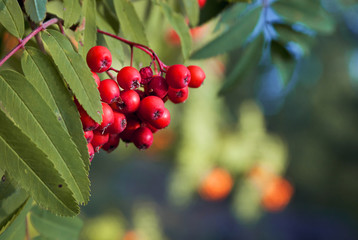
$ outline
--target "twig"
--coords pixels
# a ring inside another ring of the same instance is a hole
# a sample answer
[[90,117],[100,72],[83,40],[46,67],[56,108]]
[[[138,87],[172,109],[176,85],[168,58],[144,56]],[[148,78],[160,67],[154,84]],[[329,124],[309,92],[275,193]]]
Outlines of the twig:
[[7,54],[0,62],[0,66],[2,66],[10,57],[16,53],[19,49],[24,48],[25,44],[33,37],[35,36],[40,32],[44,30],[51,25],[55,24],[60,20],[56,18],[54,18],[44,23],[31,32],[30,34],[20,41],[20,43]]

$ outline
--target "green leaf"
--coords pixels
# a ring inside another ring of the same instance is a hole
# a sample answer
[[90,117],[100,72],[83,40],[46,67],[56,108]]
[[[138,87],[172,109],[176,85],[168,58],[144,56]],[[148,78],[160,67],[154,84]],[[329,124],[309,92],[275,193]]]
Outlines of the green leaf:
[[58,17],[62,19],[64,18],[64,7],[63,2],[59,1],[60,0],[56,0],[54,1],[49,1],[46,6],[47,10],[47,12],[57,16]]
[[[48,163],[47,165],[49,169],[43,168],[50,172],[52,167],[53,172],[58,171],[79,203],[87,202],[89,195],[89,180],[82,160],[76,146],[72,141],[70,136],[58,121],[63,121],[63,119],[58,119],[47,104],[33,86],[20,74],[13,71],[5,70],[0,73],[0,88],[2,91],[0,98],[2,108],[18,127],[19,125],[22,131],[48,156],[52,164]],[[9,169],[4,169],[16,180],[11,171],[15,171],[18,176],[24,175],[19,179],[24,180],[23,177],[30,178],[34,182],[36,176],[24,174],[23,168],[16,169],[16,165],[11,165]],[[52,210],[61,212],[62,205]],[[65,185],[59,179],[56,185]],[[66,199],[70,200],[71,195],[67,192]],[[48,195],[47,191],[42,193],[42,195]],[[27,182],[23,182],[22,187],[26,189],[23,185]]]
[[24,33],[24,21],[22,11],[17,1],[13,0],[0,0],[0,22],[6,29],[9,32],[13,35],[18,38],[22,38],[22,37]]
[[213,1],[209,1],[211,2],[207,4],[205,4],[204,8],[200,9],[200,18],[199,25],[201,25],[207,22],[218,15],[219,14],[224,11],[224,9],[228,7],[229,5],[228,1],[222,1],[217,0]]
[[271,55],[273,64],[278,68],[279,74],[284,85],[288,83],[291,78],[295,68],[296,64],[296,62],[292,55],[290,54],[286,48],[277,42],[272,40],[271,45]]
[[182,52],[184,59],[188,59],[189,56],[191,52],[191,42],[192,44],[191,36],[189,30],[189,28],[186,23],[185,18],[181,15],[173,11],[173,10],[167,3],[163,2],[155,2],[160,5],[163,12],[166,17],[172,26],[179,36],[180,37]]
[[318,6],[317,5],[316,1],[304,1],[305,4],[299,0],[292,0],[288,1],[279,1],[272,4],[273,9],[281,16],[286,23],[293,24],[300,24],[313,30],[323,34],[331,34],[335,29],[335,24],[333,19],[324,11],[322,7]]
[[198,1],[196,0],[182,0],[184,5],[185,10],[189,19],[191,26],[195,26],[198,24],[199,18],[200,9],[199,8]]
[[[128,0],[117,0],[113,2],[117,16],[120,23],[120,30],[124,37],[133,42],[139,43],[148,46],[149,44],[146,36],[144,27],[137,14],[132,3]],[[134,55],[134,59],[139,63],[145,64],[151,60],[147,55],[142,52],[137,51]]]
[[87,147],[87,143],[85,139],[79,114],[77,108],[72,99],[72,96],[69,92],[57,70],[50,58],[37,49],[28,46],[25,50],[21,60],[23,72],[24,72],[26,77],[46,101],[58,119],[64,119],[61,122],[78,148],[87,171],[89,168],[89,157]]
[[85,59],[89,49],[96,45],[97,34],[96,17],[96,1],[94,0],[84,0],[82,10],[82,14],[84,17],[84,27],[83,42],[83,46],[81,49],[81,54]]
[[254,69],[258,64],[261,58],[264,41],[264,37],[261,33],[255,40],[244,47],[243,51],[240,55],[240,59],[234,68],[226,79],[219,92],[221,95],[234,89],[234,87]]
[[290,26],[283,24],[278,24],[274,25],[276,31],[278,35],[278,39],[277,39],[281,44],[285,45],[291,42],[293,42],[301,47],[303,51],[306,55],[310,53],[311,47],[313,43],[314,39],[314,38],[302,33],[294,31]]
[[3,166],[16,182],[16,183],[29,193],[39,204],[59,214],[66,215],[74,215],[79,212],[79,208],[72,195],[72,193],[63,179],[43,151],[42,151],[8,118],[3,111],[0,111],[0,121],[2,125],[6,127],[0,129],[0,148],[1,152],[6,154],[0,159],[0,165]]
[[25,9],[30,18],[33,22],[38,23],[42,21],[45,17],[46,13],[46,6],[47,0],[26,0],[25,2],[24,0]]
[[29,210],[31,209],[33,200],[29,199],[23,207],[21,211],[14,221],[10,224],[8,228],[0,235],[0,240],[20,240],[25,238],[26,230],[26,216]]
[[16,191],[16,190],[9,177],[8,174],[3,173],[5,174],[0,174],[0,201],[8,197]]
[[[247,9],[248,4],[246,3],[242,3],[240,4],[236,4],[225,10],[221,13],[219,23],[218,21],[218,26],[224,23],[226,24],[230,24],[234,23],[238,20],[239,20],[242,15],[243,17],[243,15]],[[218,28],[217,26],[216,28]]]
[[14,188],[14,192],[10,195],[6,196],[6,198],[1,200],[0,203],[0,234],[4,232],[9,225],[13,222],[20,213],[26,203],[28,199],[28,195],[24,190],[20,189],[19,188],[16,192]]
[[200,49],[194,53],[191,58],[195,59],[199,59],[212,57],[238,48],[242,46],[246,42],[248,37],[253,31],[258,21],[262,11],[262,7],[257,7],[244,15],[241,19],[241,21],[231,27],[216,38]]
[[52,57],[60,72],[82,106],[93,120],[99,123],[102,121],[102,106],[100,100],[100,96],[96,84],[93,80],[93,76],[84,59],[79,54],[75,52],[69,40],[63,35],[60,32],[52,30],[48,30],[41,33],[44,43]]
[[63,16],[64,22],[64,26],[67,28],[71,27],[73,25],[78,22],[81,15],[81,7],[78,0],[64,0],[64,5],[63,7],[64,11]]
[[[114,58],[121,62],[122,63],[124,62],[124,58],[123,43],[113,38],[106,35],[103,35],[103,36],[108,47],[112,55],[112,58]],[[108,32],[112,34],[116,34],[115,31],[109,23],[105,20],[103,16],[101,16],[98,12],[97,17],[97,21],[96,21],[98,28],[104,31]]]
[[45,210],[39,208],[36,206],[31,209],[31,222],[35,228],[41,235],[50,239],[62,240],[75,239],[79,239],[79,235],[81,230],[83,226],[83,223],[81,219],[77,217],[73,218],[74,217],[64,217],[56,216]]

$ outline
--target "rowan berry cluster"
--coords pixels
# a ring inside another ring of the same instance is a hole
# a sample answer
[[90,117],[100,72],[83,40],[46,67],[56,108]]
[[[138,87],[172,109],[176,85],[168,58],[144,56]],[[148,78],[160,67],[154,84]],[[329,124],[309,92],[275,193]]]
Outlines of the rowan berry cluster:
[[[103,111],[101,124],[96,123],[79,104],[77,104],[81,119],[91,161],[95,153],[102,149],[108,152],[113,151],[118,145],[121,140],[127,143],[132,142],[139,149],[147,149],[152,145],[153,139],[153,133],[168,126],[171,120],[170,113],[165,106],[165,102],[169,100],[174,103],[182,103],[188,98],[189,88],[197,88],[201,86],[206,76],[204,72],[200,67],[193,65],[188,67],[178,64],[167,67],[158,74],[153,75],[153,71],[150,66],[144,67],[139,70],[131,66],[126,66],[119,70],[111,69],[112,57],[110,52],[105,46],[95,46],[88,51],[86,59],[88,65],[91,70],[101,97],[101,102]],[[101,81],[97,73],[101,73],[110,70],[117,72],[116,79],[106,79]]]

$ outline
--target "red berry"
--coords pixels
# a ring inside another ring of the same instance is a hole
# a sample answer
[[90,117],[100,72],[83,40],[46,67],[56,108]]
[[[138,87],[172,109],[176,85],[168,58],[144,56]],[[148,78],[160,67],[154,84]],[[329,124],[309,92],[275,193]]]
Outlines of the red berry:
[[191,78],[190,72],[187,67],[183,65],[177,64],[178,65],[174,65],[170,66],[166,74],[166,79],[169,86],[173,88],[180,89],[185,87],[188,86],[189,82],[190,82]]
[[205,6],[206,2],[206,0],[198,0],[199,7],[202,8]]
[[102,46],[94,46],[88,51],[86,59],[88,65],[91,70],[91,71],[99,73],[103,72],[109,69],[112,63],[112,57],[110,52],[106,47]]
[[118,134],[109,134],[109,138],[107,143],[102,146],[103,150],[107,151],[109,153],[116,149],[118,147],[120,140],[120,138]]
[[99,88],[100,84],[100,82],[101,82],[99,77],[96,73],[92,71],[92,75],[95,80],[96,84],[97,84],[97,88]]
[[98,130],[102,130],[103,131],[110,125],[114,122],[114,117],[112,108],[106,103],[104,102],[102,102],[102,110],[103,112],[102,117],[102,121],[99,127],[98,126]]
[[118,101],[111,104],[111,107],[116,111],[118,111],[125,114],[135,112],[139,108],[140,102],[140,98],[137,92],[133,90],[128,90],[124,91],[121,91],[120,93],[120,97]]
[[80,118],[83,126],[83,130],[85,131],[96,130],[94,129],[98,128],[99,124],[94,121],[80,105],[79,114],[80,112]]
[[102,81],[100,86],[99,89],[100,94],[101,98],[102,101],[107,103],[110,104],[113,102],[117,101],[118,97],[119,99],[120,92],[119,88],[117,84],[114,80],[110,79],[106,79]]
[[95,153],[94,150],[94,149],[91,143],[88,143],[87,145],[89,156],[89,161],[91,162],[93,158]]
[[141,68],[139,72],[141,77],[141,84],[143,84],[143,85],[148,83],[151,79],[153,75],[153,72],[151,68],[149,67],[143,67],[145,68]]
[[174,103],[180,103],[184,102],[188,98],[189,92],[188,87],[183,88],[181,89],[177,89],[169,87],[168,94],[169,100],[173,102]]
[[135,145],[138,149],[146,149],[150,147],[152,145],[153,141],[153,134],[151,130],[147,127],[140,127],[133,133],[132,140]]
[[197,88],[201,86],[203,82],[206,77],[205,72],[200,67],[195,65],[190,65],[192,66],[188,66],[189,72],[190,70],[191,77],[191,81],[190,81],[188,86],[192,88]]
[[163,77],[159,76],[154,76],[151,81],[150,81],[146,90],[149,95],[153,95],[163,98],[165,97],[168,91],[168,85],[166,81]]
[[115,111],[113,112],[114,116],[114,121],[106,130],[107,133],[114,134],[118,134],[120,133],[126,128],[127,124],[126,118],[124,114]]
[[127,115],[127,125],[125,129],[120,133],[120,137],[124,142],[128,142],[127,143],[132,141],[132,136],[135,130],[139,128],[141,125],[140,121],[137,117],[133,115],[129,115],[128,117]]
[[93,138],[91,143],[96,153],[97,152],[98,152],[104,144],[108,142],[109,136],[109,134],[107,133],[102,133],[102,131],[97,131],[97,129],[94,133]]
[[126,66],[119,71],[117,77],[117,81],[120,87],[125,90],[131,90],[135,89],[139,87],[141,82],[141,76],[138,70],[133,67],[129,66]]
[[84,134],[85,139],[86,137],[87,143],[90,143],[92,141],[93,137],[93,131],[91,130],[89,131],[85,131]]
[[170,121],[171,119],[169,110],[165,108],[163,113],[160,117],[155,120],[150,121],[150,124],[157,129],[161,129],[167,127],[170,123]]
[[147,122],[143,122],[142,126],[148,127],[152,132],[153,133],[157,132],[159,129],[155,128],[154,126]]
[[162,99],[156,96],[148,96],[141,100],[139,108],[138,111],[139,117],[146,121],[150,122],[158,118],[163,114],[165,107],[164,108],[164,103]]

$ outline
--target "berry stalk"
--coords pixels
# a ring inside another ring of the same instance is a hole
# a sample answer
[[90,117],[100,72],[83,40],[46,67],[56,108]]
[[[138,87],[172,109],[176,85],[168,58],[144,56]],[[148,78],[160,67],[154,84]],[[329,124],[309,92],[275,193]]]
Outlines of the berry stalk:
[[157,61],[161,72],[166,72],[166,69],[169,67],[162,62],[154,51],[150,48],[144,45],[138,43],[132,42],[128,40],[113,34],[103,31],[98,29],[97,32],[111,37],[123,42],[124,43],[128,44],[131,48],[131,49],[134,47],[139,49],[143,51],[148,54],[151,58],[156,60]]
[[44,23],[35,29],[27,36],[23,39],[19,39],[19,41],[20,43],[7,54],[0,62],[0,66],[1,66],[13,55],[20,49],[25,47],[25,45],[31,38],[35,36],[40,32],[44,30],[50,26],[59,22],[59,19],[55,18],[52,19]]

